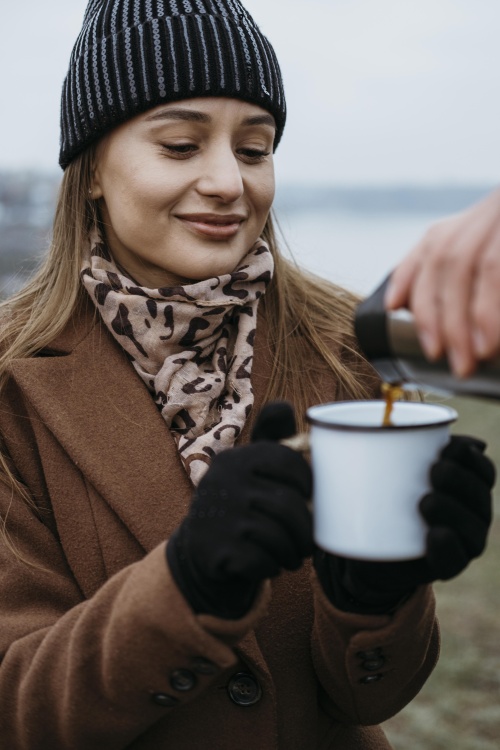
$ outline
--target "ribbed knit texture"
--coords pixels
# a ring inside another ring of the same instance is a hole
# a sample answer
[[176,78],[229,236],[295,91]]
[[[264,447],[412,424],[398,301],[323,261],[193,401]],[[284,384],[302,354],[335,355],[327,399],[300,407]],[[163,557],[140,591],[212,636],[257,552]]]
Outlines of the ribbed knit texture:
[[219,96],[236,98],[256,104],[272,113],[278,126],[274,147],[278,145],[286,121],[286,106],[280,70],[274,51],[249,14],[237,0],[89,0],[82,27],[72,53],[68,73],[64,83],[61,106],[61,146],[59,162],[63,170],[74,157],[112,128],[137,114],[160,104],[194,97]]

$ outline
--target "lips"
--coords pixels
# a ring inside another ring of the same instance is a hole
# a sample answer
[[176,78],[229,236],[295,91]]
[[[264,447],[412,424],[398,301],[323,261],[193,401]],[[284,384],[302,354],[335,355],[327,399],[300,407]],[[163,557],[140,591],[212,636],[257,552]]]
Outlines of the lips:
[[235,214],[184,214],[176,217],[197,234],[216,239],[226,239],[235,235],[246,217]]

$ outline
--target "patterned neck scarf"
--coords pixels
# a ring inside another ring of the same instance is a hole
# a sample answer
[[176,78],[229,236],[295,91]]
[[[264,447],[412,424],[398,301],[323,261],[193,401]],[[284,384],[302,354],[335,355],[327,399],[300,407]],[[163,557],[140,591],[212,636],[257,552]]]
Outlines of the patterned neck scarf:
[[266,243],[259,239],[232,273],[182,286],[153,289],[138,286],[119,270],[95,229],[91,236],[89,252],[83,263],[81,275],[82,281],[108,329],[129,356],[136,371],[148,388],[173,435],[184,467],[193,484],[197,485],[215,454],[233,446],[243,427],[253,405],[251,374],[258,302],[271,280],[274,266],[272,256]]

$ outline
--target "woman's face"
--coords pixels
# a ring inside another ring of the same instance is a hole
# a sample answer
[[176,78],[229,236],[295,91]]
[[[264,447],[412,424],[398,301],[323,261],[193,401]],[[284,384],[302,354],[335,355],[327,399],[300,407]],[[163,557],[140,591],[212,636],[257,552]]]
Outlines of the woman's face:
[[268,112],[255,105],[229,98],[197,98],[159,106],[123,124],[104,137],[98,145],[91,197],[100,200],[101,215],[105,227],[107,243],[116,261],[141,285],[152,288],[200,280],[231,272],[259,237],[264,227],[273,201],[275,188],[272,150],[275,133],[274,119]]

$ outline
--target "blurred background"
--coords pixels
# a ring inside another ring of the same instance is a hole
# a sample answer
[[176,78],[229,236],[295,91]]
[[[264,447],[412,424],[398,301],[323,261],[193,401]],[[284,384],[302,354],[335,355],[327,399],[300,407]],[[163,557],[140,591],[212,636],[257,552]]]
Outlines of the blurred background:
[[[246,0],[246,5],[276,48],[284,76],[289,112],[285,134],[276,155],[277,191],[276,212],[289,248],[299,264],[363,294],[372,290],[410,249],[430,224],[475,202],[499,182],[498,134],[500,107],[498,88],[500,5],[494,0],[323,0]],[[21,286],[48,245],[53,209],[61,174],[57,165],[59,133],[59,97],[72,46],[81,26],[86,0],[26,0],[21,4],[0,0],[4,21],[0,33],[0,90],[3,104],[0,125],[0,293],[4,298]],[[456,581],[436,586],[444,647],[438,668],[417,699],[385,728],[397,750],[498,750],[500,739],[500,586],[500,527],[495,522],[487,554]],[[496,403],[461,399],[450,401],[461,414],[456,429],[487,439],[490,453],[500,466],[500,408]]]

